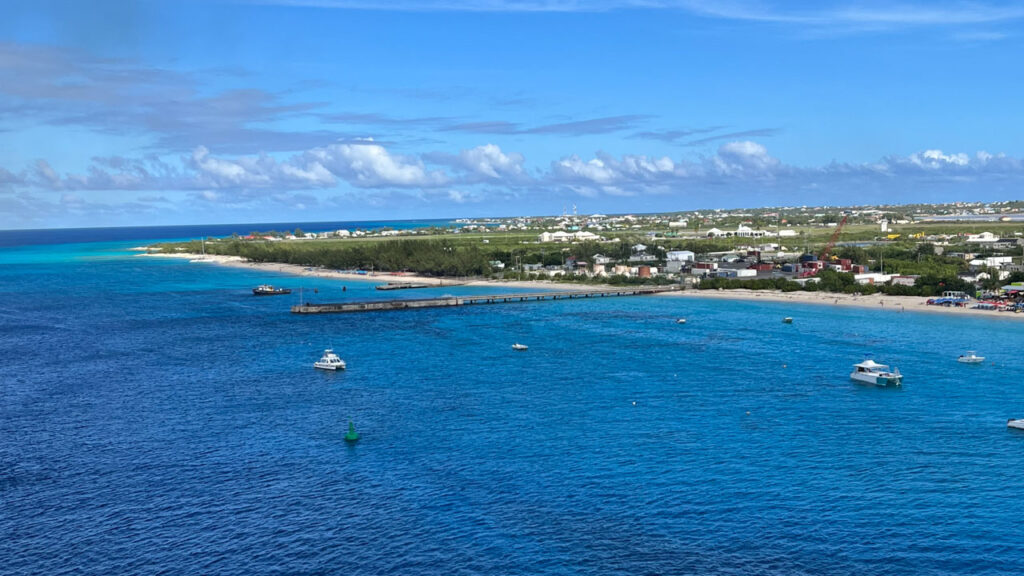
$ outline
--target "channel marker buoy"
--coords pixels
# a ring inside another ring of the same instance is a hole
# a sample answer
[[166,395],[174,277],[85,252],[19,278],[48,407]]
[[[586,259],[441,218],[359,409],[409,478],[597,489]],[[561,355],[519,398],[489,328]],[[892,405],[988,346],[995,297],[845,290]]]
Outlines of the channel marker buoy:
[[353,443],[359,440],[359,434],[355,430],[353,422],[349,421],[349,429],[346,435],[344,436],[344,440],[347,442]]

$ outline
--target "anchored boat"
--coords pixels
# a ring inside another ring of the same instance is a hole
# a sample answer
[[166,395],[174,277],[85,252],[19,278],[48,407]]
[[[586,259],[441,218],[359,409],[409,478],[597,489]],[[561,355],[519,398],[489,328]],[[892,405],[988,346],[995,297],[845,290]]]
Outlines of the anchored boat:
[[862,362],[854,365],[854,371],[850,374],[851,379],[861,382],[878,386],[901,386],[902,382],[902,375],[897,368],[891,371],[887,365],[877,363],[870,359],[867,359]]
[[321,359],[313,364],[316,369],[332,370],[342,370],[346,369],[346,363],[334,353],[332,349],[326,349]]
[[528,349],[527,345],[520,344],[518,343],[514,343],[511,347],[515,350],[523,351]]
[[271,285],[264,284],[253,289],[253,294],[258,296],[271,295],[282,295],[291,293],[291,289],[285,288],[276,288]]
[[979,364],[984,362],[985,358],[976,355],[974,351],[968,351],[967,353],[958,357],[957,361],[961,363],[970,364]]
[[1012,428],[1024,430],[1024,419],[1009,419],[1007,425],[1010,428]]

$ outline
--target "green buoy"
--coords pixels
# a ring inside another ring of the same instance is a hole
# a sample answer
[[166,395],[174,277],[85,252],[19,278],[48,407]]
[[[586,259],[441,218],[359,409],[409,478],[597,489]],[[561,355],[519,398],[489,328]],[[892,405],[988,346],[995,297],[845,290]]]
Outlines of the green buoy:
[[359,440],[359,434],[355,430],[354,425],[350,420],[348,433],[344,436],[344,440],[347,442],[353,443]]

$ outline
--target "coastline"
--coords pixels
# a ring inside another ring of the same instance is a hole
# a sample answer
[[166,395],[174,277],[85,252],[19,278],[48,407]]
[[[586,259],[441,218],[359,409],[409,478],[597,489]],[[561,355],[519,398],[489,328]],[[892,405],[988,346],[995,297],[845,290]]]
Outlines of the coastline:
[[[878,294],[860,296],[848,294],[798,291],[790,292],[742,289],[720,290],[703,290],[692,289],[661,294],[657,297],[757,301],[849,307],[890,311],[894,313],[915,312],[949,314],[990,318],[1010,318],[1024,321],[1024,314],[1018,314],[966,308],[932,306],[926,305],[927,297],[917,296],[897,296]],[[317,268],[311,268],[292,264],[251,262],[239,256],[205,255],[187,253],[165,254],[140,253],[145,257],[187,259],[195,263],[207,263],[231,267],[270,271],[289,275],[341,280],[392,282],[396,281],[422,283],[437,287],[448,286],[492,287],[505,286],[549,290],[580,291],[617,287],[598,284],[577,284],[546,281],[496,280],[473,280],[461,281],[456,279],[431,277],[405,273],[377,272],[362,274]]]
[[282,263],[259,263],[249,261],[240,256],[204,255],[184,252],[172,254],[159,253],[155,254],[145,253],[137,254],[143,257],[186,259],[194,263],[203,264],[207,263],[231,267],[268,271],[296,276],[343,280],[351,280],[369,282],[407,282],[428,284],[435,287],[458,286],[480,287],[513,286],[535,289],[556,289],[568,291],[583,291],[601,288],[606,285],[586,285],[545,281],[491,280],[464,280],[417,275],[412,273],[370,272],[364,274]]

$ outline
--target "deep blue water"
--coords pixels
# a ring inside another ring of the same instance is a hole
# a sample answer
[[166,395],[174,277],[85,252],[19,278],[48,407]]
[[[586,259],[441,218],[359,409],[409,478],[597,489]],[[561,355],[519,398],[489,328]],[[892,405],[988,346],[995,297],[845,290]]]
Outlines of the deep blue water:
[[[1018,574],[1024,555],[1018,520],[1024,516],[1024,434],[1006,429],[1006,418],[1024,416],[1022,322],[1004,317],[970,318],[820,306],[650,297],[556,302],[315,317],[289,315],[295,297],[253,298],[248,289],[262,281],[317,291],[323,299],[376,297],[369,283],[347,283],[348,291],[323,280],[132,256],[115,242],[0,249],[0,574],[912,574]],[[874,389],[851,383],[848,368],[866,353],[899,366],[907,378],[903,389]],[[331,345],[350,365],[345,373],[313,371],[312,362]],[[968,348],[990,359],[982,366],[958,365],[954,358]],[[354,447],[341,441],[350,419],[363,436]],[[531,346],[527,353],[510,350],[515,340]],[[411,298],[441,291],[402,291]]]

